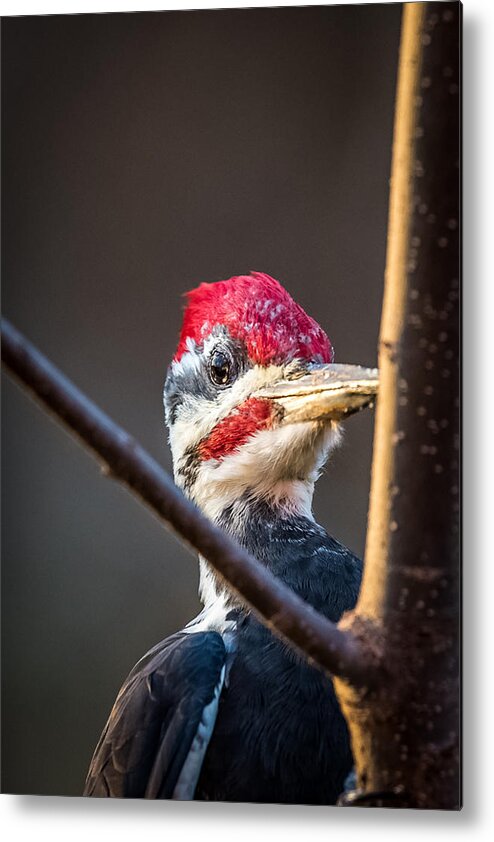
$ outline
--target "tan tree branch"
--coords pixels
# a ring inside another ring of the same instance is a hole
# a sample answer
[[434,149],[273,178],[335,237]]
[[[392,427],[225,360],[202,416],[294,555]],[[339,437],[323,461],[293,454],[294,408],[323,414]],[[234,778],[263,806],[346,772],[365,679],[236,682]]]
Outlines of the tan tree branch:
[[459,334],[460,124],[459,113],[461,10],[459,2],[404,3],[394,134],[385,289],[379,351],[380,389],[376,415],[370,504],[363,584],[355,612],[344,619],[343,626],[360,636],[362,647],[378,648],[383,669],[378,682],[366,696],[339,678],[334,683],[351,731],[359,785],[367,804],[370,792],[394,794],[394,805],[457,810],[460,803],[459,729],[460,675],[459,663],[460,585],[459,542]]

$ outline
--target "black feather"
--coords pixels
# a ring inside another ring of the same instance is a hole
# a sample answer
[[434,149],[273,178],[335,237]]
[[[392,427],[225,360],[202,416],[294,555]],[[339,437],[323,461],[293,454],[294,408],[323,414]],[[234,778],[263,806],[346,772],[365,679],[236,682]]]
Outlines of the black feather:
[[223,640],[215,631],[192,634],[179,633],[168,638],[153,648],[132,670],[119,693],[106,726],[94,754],[87,778],[84,794],[92,797],[170,798],[190,748],[204,709],[212,699],[226,656]]

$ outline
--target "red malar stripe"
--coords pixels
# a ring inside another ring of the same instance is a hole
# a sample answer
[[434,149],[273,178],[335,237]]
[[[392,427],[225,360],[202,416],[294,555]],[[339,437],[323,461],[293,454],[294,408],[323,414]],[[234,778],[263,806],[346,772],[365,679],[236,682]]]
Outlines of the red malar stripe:
[[200,454],[203,460],[215,459],[220,460],[237,449],[250,437],[258,431],[269,428],[272,421],[272,405],[270,401],[256,398],[250,398],[233,410],[231,414],[218,423],[211,433],[208,438],[204,439],[199,448]]

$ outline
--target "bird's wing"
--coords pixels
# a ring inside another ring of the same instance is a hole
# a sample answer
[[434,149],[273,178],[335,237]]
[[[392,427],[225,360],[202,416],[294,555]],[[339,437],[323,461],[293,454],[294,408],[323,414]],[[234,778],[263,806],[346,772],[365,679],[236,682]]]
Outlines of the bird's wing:
[[119,693],[93,757],[86,781],[84,795],[95,797],[115,797],[189,800],[193,798],[202,763],[216,718],[219,698],[224,681],[226,653],[220,633],[208,631],[195,633],[178,633],[159,643],[134,667]]

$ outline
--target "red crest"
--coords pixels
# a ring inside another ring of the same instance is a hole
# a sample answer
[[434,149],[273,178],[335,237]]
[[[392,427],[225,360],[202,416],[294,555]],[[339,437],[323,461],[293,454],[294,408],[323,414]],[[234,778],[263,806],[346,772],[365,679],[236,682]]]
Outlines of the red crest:
[[187,349],[187,339],[192,339],[200,346],[217,324],[226,327],[233,338],[244,341],[251,362],[263,365],[285,362],[292,359],[315,360],[325,363],[333,362],[333,351],[330,341],[319,325],[291,297],[278,281],[264,273],[253,272],[249,275],[238,276],[214,283],[204,283],[187,294],[188,302],[185,313],[175,360],[179,360]]

